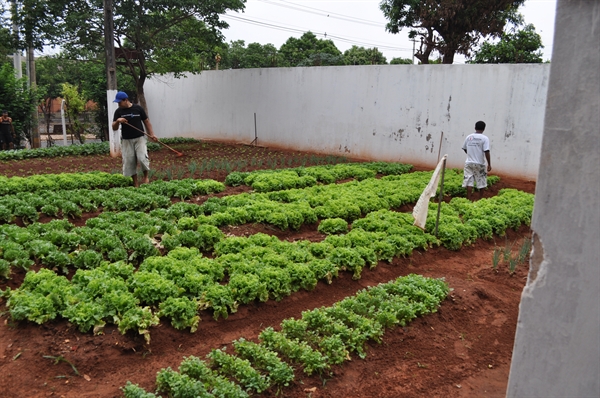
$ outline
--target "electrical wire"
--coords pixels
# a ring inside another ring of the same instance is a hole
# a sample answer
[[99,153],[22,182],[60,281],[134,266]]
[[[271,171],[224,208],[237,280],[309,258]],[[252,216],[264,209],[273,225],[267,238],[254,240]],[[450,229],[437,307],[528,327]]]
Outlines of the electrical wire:
[[[339,36],[334,34],[322,33],[311,31],[316,36],[322,37],[326,39],[332,39],[351,44],[370,47],[377,47],[378,49],[382,49],[390,51],[401,51],[412,52],[412,49],[408,48],[396,47],[391,45],[370,43],[356,38]],[[266,28],[278,30],[295,33],[305,33],[309,30],[278,25],[268,22],[263,22],[256,20],[241,17],[229,14],[222,15],[225,19],[230,18],[242,22],[259,26]]]
[[277,2],[270,0],[257,0],[265,3],[281,7],[303,12],[322,16],[340,20],[383,28],[385,28],[385,24],[377,22],[354,17],[336,13],[316,8],[294,3],[288,2],[284,0],[280,0]]

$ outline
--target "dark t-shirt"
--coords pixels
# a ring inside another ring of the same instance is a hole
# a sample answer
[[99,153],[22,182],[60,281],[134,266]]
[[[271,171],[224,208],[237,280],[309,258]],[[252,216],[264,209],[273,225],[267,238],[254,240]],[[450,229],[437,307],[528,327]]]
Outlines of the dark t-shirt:
[[[141,106],[136,104],[132,104],[132,106],[128,108],[117,108],[114,114],[113,121],[115,121],[119,118],[123,117],[123,118],[127,119],[128,123],[137,128],[144,131],[143,121],[148,118],[145,111]],[[126,124],[121,124],[122,138],[125,139],[132,139],[140,137],[144,135],[142,132],[136,130],[130,126]]]

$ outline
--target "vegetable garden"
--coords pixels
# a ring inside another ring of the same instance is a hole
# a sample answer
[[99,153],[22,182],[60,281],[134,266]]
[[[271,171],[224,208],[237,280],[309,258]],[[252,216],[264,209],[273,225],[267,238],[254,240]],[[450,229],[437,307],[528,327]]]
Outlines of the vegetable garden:
[[0,388],[11,396],[126,397],[266,396],[317,397],[423,396],[427,395],[476,396],[482,387],[501,393],[506,383],[521,290],[526,280],[529,225],[532,214],[534,183],[490,176],[490,185],[481,201],[469,202],[464,197],[461,170],[447,170],[438,237],[433,234],[438,204],[432,201],[425,231],[412,225],[411,211],[432,173],[401,163],[357,162],[343,158],[177,139],[170,143],[188,155],[175,159],[166,151],[151,147],[152,181],[136,190],[118,171],[120,160],[110,158],[101,145],[25,154],[16,151],[0,153],[0,267],[1,309],[4,322],[0,327]]

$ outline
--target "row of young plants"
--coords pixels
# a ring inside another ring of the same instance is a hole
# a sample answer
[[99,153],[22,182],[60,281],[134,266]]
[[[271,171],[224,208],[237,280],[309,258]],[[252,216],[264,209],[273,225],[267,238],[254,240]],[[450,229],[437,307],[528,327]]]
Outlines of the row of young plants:
[[[431,176],[432,172],[416,172],[408,174],[386,176],[379,179],[370,178],[360,181],[356,180],[341,184],[320,185],[306,188],[284,190],[265,193],[246,193],[218,198],[210,198],[203,204],[195,222],[201,225],[205,223],[218,226],[252,223],[264,223],[273,225],[283,230],[292,229],[298,230],[302,225],[309,224],[328,218],[340,218],[351,221],[371,212],[383,209],[398,208],[402,205],[416,203]],[[462,187],[462,173],[448,170],[444,191],[450,196],[463,195],[465,191]],[[498,181],[498,177],[490,178],[490,185]]]
[[[283,229],[298,229],[301,225],[314,223],[319,219],[339,217],[350,221],[375,210],[398,207],[402,205],[416,202],[431,176],[431,172],[419,172],[407,174],[386,176],[380,179],[371,178],[340,184],[321,185],[308,188],[277,191],[263,194],[249,193],[228,196],[223,198],[213,197],[200,206],[193,205],[189,207],[189,215],[198,217],[197,223],[206,223],[219,226],[258,222],[271,224]],[[21,192],[17,194],[0,196],[0,222],[11,223],[19,216],[25,224],[37,221],[41,213],[48,216],[79,217],[85,212],[95,212],[100,208],[113,211],[147,211],[152,209],[169,207],[173,197],[185,200],[199,194],[217,193],[224,190],[224,184],[211,180],[201,180],[185,179],[169,181],[155,181],[138,189],[130,188],[112,189],[104,191],[94,190],[83,190],[71,191],[51,190],[35,193]],[[448,171],[445,184],[447,193],[454,195],[463,193],[461,174],[457,171]],[[105,187],[115,175],[103,173],[95,176],[82,174],[84,180],[98,179],[96,187]],[[56,182],[61,175],[54,175],[46,180],[27,178],[30,187],[50,186],[45,181]],[[371,171],[358,165],[350,169],[355,177],[360,170]],[[113,181],[123,181],[120,176]],[[490,177],[490,184],[495,183],[494,179]]]
[[[81,190],[63,190],[63,187],[94,188],[106,188],[129,185],[130,179],[116,174],[100,173],[82,173],[71,175],[66,174],[34,176],[25,178],[15,177],[6,180],[7,184],[1,189],[5,194],[0,193],[0,222],[12,222],[19,216],[25,224],[39,220],[40,213],[48,216],[79,217],[84,212],[95,212],[99,207],[112,211],[134,210],[145,211],[161,207],[168,207],[171,203],[170,199],[174,197],[185,200],[195,195],[221,192],[224,188],[223,184],[212,180],[196,181],[189,179],[168,182],[158,181],[144,185],[139,189],[128,188],[104,192]],[[271,172],[249,172],[246,179],[250,185],[258,178],[266,176],[275,180],[265,180],[261,183],[269,183],[270,191],[282,185],[271,183],[289,175],[295,175],[297,179],[305,178],[312,181],[311,186],[318,182],[312,175],[330,176],[318,180],[323,183],[332,183],[341,179],[350,178],[364,179],[375,176],[375,169],[380,173],[391,173],[398,174],[408,170],[413,166],[375,162],[362,164],[341,164],[334,166],[318,166]],[[301,172],[309,173],[301,178],[297,175]],[[6,193],[19,191],[12,195]],[[229,176],[241,173],[233,172]],[[267,190],[264,184],[262,191]]]
[[[22,241],[23,251],[28,250],[44,264],[47,258],[54,263],[58,257],[80,269],[76,275],[112,267],[130,269],[117,277],[101,272],[93,286],[102,285],[101,295],[79,293],[86,290],[79,284],[68,289],[63,286],[68,280],[51,271],[44,270],[45,277],[64,281],[48,283],[48,286],[62,286],[55,294],[76,296],[80,302],[67,299],[49,300],[50,292],[29,281],[36,273],[30,272],[20,289],[5,292],[8,308],[14,320],[25,319],[41,323],[60,315],[79,327],[82,332],[102,327],[106,321],[116,323],[122,332],[135,328],[149,337],[147,328],[158,323],[160,317],[170,318],[173,327],[196,329],[199,309],[211,309],[214,319],[225,318],[241,304],[272,299],[279,300],[300,289],[312,290],[320,279],[331,283],[341,270],[352,272],[353,278],[359,279],[365,266],[374,268],[380,260],[392,261],[396,256],[410,256],[416,248],[425,250],[441,241],[446,247],[456,250],[480,237],[490,237],[492,232],[502,236],[508,227],[516,228],[530,220],[534,196],[514,190],[503,190],[498,197],[471,202],[456,199],[442,206],[443,215],[439,225],[440,239],[412,225],[412,216],[382,209],[354,222],[351,231],[345,234],[327,236],[322,242],[314,243],[308,241],[288,242],[261,233],[248,237],[224,238],[222,232],[213,226],[202,224],[195,229],[177,229],[167,220],[142,220],[123,213],[116,215],[122,217],[122,225],[105,217],[90,220],[92,227],[79,228],[88,235],[87,250],[81,247],[68,255],[52,243],[41,241],[29,233],[11,236]],[[122,303],[128,304],[115,315],[113,306],[102,301],[102,297],[114,293],[108,280],[116,279]],[[165,235],[176,236],[179,240],[165,257],[160,256],[157,247],[161,244],[150,239],[161,232],[165,246]],[[69,237],[77,238],[78,234],[53,231],[50,226],[60,229],[60,220],[44,225],[36,224],[57,241],[65,241]],[[119,252],[131,262],[141,264],[135,273],[131,264],[103,264],[103,254],[112,259]],[[430,233],[435,223],[435,211],[431,211],[427,221],[427,229]],[[214,259],[203,258],[198,250],[211,251],[214,246]],[[5,257],[20,252],[13,247],[4,253]],[[75,304],[81,304],[82,312],[73,313]],[[97,234],[103,234],[100,241],[93,242]],[[0,248],[7,248],[6,243],[0,243]],[[491,213],[495,221],[489,223]]]
[[319,184],[331,184],[344,179],[352,178],[360,180],[374,177],[378,174],[389,175],[398,175],[406,173],[412,170],[413,166],[408,164],[380,162],[369,162],[367,163],[343,163],[332,165],[290,168],[282,170],[259,170],[251,172],[233,172],[228,175],[225,181],[226,185],[233,186],[246,185],[251,187],[258,192],[268,192],[313,186]]
[[[20,149],[0,151],[0,161],[20,160],[34,158],[46,158],[70,156],[85,156],[107,154],[110,152],[110,147],[108,142],[102,142],[100,143],[89,143],[66,146],[53,146],[48,148]],[[161,141],[169,145],[187,143],[194,143],[200,141],[191,138],[174,137],[176,138],[162,138]],[[149,141],[147,145],[149,151],[156,151],[162,147],[158,144]]]
[[[351,354],[363,359],[367,356],[365,345],[367,341],[381,342],[386,329],[406,325],[417,317],[435,312],[450,290],[444,280],[427,278],[412,274],[387,283],[361,290],[354,296],[348,297],[331,306],[304,311],[300,319],[289,318],[282,321],[277,332],[272,326],[262,330],[256,342],[240,338],[232,342],[232,353],[227,353],[227,347],[211,350],[204,361],[194,356],[184,357],[177,372],[169,367],[158,372],[156,379],[156,394],[165,394],[170,397],[247,397],[253,394],[259,394],[269,389],[275,389],[279,392],[294,380],[296,371],[301,371],[308,375],[317,374],[330,374],[331,366],[341,364],[351,359]],[[128,381],[122,390],[126,398],[148,398],[157,396]]]
[[[428,177],[427,173],[387,177],[343,184],[314,187],[303,190],[292,190],[275,192],[268,194],[243,194],[220,198],[210,198],[202,206],[180,202],[168,208],[155,209],[148,214],[139,212],[105,213],[86,222],[86,227],[71,229],[69,223],[53,223],[44,227],[33,225],[25,230],[19,227],[5,225],[0,227],[0,259],[5,260],[1,264],[5,274],[10,271],[11,265],[27,269],[36,259],[45,265],[63,267],[79,262],[79,258],[94,257],[111,261],[128,260],[140,261],[149,255],[154,255],[155,246],[159,245],[167,251],[179,246],[206,246],[203,234],[211,230],[205,227],[199,232],[202,226],[218,226],[258,222],[271,224],[283,228],[299,228],[302,224],[313,223],[320,219],[340,217],[349,220],[358,218],[363,214],[415,202]],[[174,187],[175,182],[149,184],[149,187]],[[50,234],[45,229],[52,230],[57,226],[64,230]],[[269,197],[294,201],[289,203],[270,200]],[[98,253],[94,255],[87,253],[96,248]],[[441,231],[445,243],[450,241]],[[191,179],[192,184],[200,184]]]
[[158,181],[143,185],[139,188],[128,187],[103,190],[98,189],[94,190],[85,189],[69,190],[43,191],[38,193],[22,192],[12,195],[0,196],[0,223],[12,223],[18,217],[26,224],[38,221],[40,213],[52,217],[60,216],[67,218],[81,217],[83,212],[96,212],[101,206],[104,211],[146,211],[158,208],[165,208],[171,206],[173,197],[185,200],[197,195],[203,195],[221,192],[226,188],[222,183],[212,180],[205,180],[183,179],[184,180]]
[[85,189],[105,189],[130,186],[132,182],[131,178],[122,176],[121,174],[114,174],[102,172],[90,172],[86,173],[74,173],[44,174],[27,177],[7,177],[0,175],[0,196],[13,195],[20,193],[42,193],[50,191]]

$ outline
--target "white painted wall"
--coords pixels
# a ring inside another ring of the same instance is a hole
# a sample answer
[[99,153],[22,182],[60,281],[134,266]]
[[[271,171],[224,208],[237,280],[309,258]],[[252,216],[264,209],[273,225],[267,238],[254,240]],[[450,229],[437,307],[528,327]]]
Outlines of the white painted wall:
[[150,118],[158,137],[180,136],[250,144],[255,135],[254,114],[259,145],[341,155],[372,160],[398,161],[435,168],[439,154],[449,153],[448,166],[462,168],[465,157],[461,149],[464,138],[472,132],[476,121],[483,120],[487,123],[486,135],[490,136],[493,172],[535,180],[537,176],[549,72],[549,65],[545,64],[503,65],[406,65],[276,68],[212,71],[180,79],[162,77],[147,81],[145,88]]

